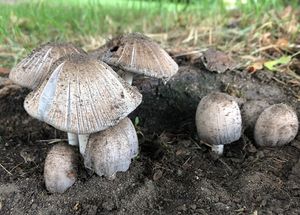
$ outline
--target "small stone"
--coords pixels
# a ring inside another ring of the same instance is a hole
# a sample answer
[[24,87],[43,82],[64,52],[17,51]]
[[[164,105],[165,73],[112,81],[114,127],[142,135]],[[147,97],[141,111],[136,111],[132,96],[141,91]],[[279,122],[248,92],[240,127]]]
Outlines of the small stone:
[[228,210],[231,208],[227,205],[223,203],[219,202],[215,204],[215,207],[219,210]]
[[31,206],[32,209],[36,209],[37,208],[37,204],[35,203],[34,202]]
[[177,206],[177,210],[182,211],[186,211],[187,209],[186,205],[184,204],[182,205],[178,207]]
[[182,170],[178,169],[177,171],[177,175],[180,176],[182,176],[183,173]]
[[108,211],[112,211],[113,210],[115,206],[113,202],[111,201],[105,201],[107,202],[103,202],[102,205],[103,208]]
[[191,206],[190,204],[190,208],[193,210],[195,210],[197,208],[196,204],[192,204]]
[[257,153],[257,157],[260,158],[264,158],[265,156],[263,151],[258,151]]

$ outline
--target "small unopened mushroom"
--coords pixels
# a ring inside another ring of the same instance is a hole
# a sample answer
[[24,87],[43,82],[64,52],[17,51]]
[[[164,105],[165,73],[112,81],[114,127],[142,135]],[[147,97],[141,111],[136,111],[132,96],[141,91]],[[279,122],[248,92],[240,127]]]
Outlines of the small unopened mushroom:
[[266,108],[270,106],[270,105],[267,101],[263,100],[251,100],[244,103],[241,109],[242,118],[244,127],[246,132],[253,136],[253,132],[254,130],[255,124],[259,116]]
[[114,179],[116,172],[123,172],[127,171],[130,165],[132,159],[137,155],[138,151],[138,140],[136,132],[134,126],[129,118],[124,118],[120,123],[106,130],[97,133],[91,134],[88,142],[86,150],[84,156],[84,163],[87,168],[92,170],[96,172],[99,176],[104,176],[110,179]]
[[60,143],[52,147],[48,153],[45,161],[44,170],[44,178],[46,187],[49,192],[54,193],[62,193],[64,192],[75,183],[77,176],[77,155],[73,149],[73,147],[69,145]]
[[297,115],[293,109],[289,106],[285,104],[281,103],[282,104],[276,104],[269,107],[262,112],[257,121],[255,125],[254,133],[254,137],[256,142],[259,146],[281,146],[286,144],[290,142],[294,139],[297,134],[299,125]]
[[234,98],[226,94],[218,92],[209,94],[202,99],[199,104],[197,108],[196,117],[196,125],[198,134],[200,139],[207,143],[212,145],[212,151],[219,155],[223,155],[223,149],[225,144],[231,143],[239,139],[241,135],[242,125],[241,115],[239,107],[237,103]]
[[131,33],[129,34],[125,34],[115,38],[108,42],[105,47],[101,47],[100,50],[99,58],[108,64],[124,71],[123,78],[130,84],[132,84],[133,74],[139,74],[152,77],[157,78],[163,79],[165,81],[169,80],[178,70],[178,66],[176,62],[171,58],[167,52],[163,49],[154,41],[148,37],[140,33]]
[[89,134],[106,129],[116,124],[134,110],[142,102],[142,96],[135,87],[132,87],[121,78],[106,64],[91,58],[84,54],[74,54],[63,57],[53,65],[53,71],[41,85],[41,86],[32,92],[25,98],[24,105],[25,109],[29,115],[45,122],[60,130],[73,133],[79,134],[79,145],[81,154],[84,153]]

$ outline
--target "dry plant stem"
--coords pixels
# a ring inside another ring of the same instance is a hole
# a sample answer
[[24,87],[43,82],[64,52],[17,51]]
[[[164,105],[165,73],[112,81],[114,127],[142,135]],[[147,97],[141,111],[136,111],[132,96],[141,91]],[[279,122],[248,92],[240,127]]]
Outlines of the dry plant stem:
[[69,133],[68,131],[68,141],[69,145],[76,146],[79,144],[78,141],[78,135],[73,133]]
[[223,155],[224,147],[224,145],[212,145],[212,152],[216,153],[218,155]]
[[128,83],[131,85],[132,85],[133,77],[133,73],[129,72],[125,72],[123,76],[123,79]]
[[78,135],[79,143],[79,148],[81,155],[85,155],[84,154],[86,148],[87,142],[88,144],[89,134],[80,134]]

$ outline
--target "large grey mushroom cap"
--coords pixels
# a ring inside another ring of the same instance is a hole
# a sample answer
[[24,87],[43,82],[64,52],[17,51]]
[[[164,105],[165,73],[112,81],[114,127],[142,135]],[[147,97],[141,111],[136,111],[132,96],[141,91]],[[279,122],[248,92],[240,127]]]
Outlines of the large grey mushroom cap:
[[261,146],[281,146],[286,144],[292,141],[298,133],[298,129],[299,125],[297,115],[293,109],[289,106],[285,104],[276,104],[269,107],[262,112],[257,121],[255,125],[254,133],[254,137],[257,144]]
[[46,187],[49,192],[54,193],[62,193],[64,192],[75,183],[77,176],[77,163],[78,159],[76,154],[72,147],[66,144],[58,144],[53,146],[47,155],[45,162],[44,169],[44,178]]
[[24,106],[29,115],[47,123],[62,131],[80,134],[87,134],[97,132],[108,128],[116,124],[134,110],[142,102],[142,96],[135,87],[130,86],[123,80],[106,64],[90,58],[86,55],[73,54],[62,58],[56,62],[53,66],[52,74],[45,80],[39,88],[29,94],[25,99]]
[[75,46],[69,43],[64,44],[56,43],[47,43],[32,51],[30,55],[25,58],[14,67],[9,74],[9,78],[18,85],[32,89],[34,89],[38,86],[43,82],[50,72],[50,69],[53,63],[61,57],[73,53],[85,53],[82,49]]
[[234,98],[226,94],[218,92],[209,94],[202,99],[199,103],[196,114],[196,125],[198,134],[200,139],[210,144],[215,145],[222,145],[231,143],[239,139],[241,135],[242,125],[241,115],[239,107],[237,103]]
[[157,78],[168,80],[178,71],[178,66],[176,62],[171,58],[167,52],[163,49],[155,42],[149,38],[142,34],[138,33],[130,33],[115,38],[108,42],[106,46],[106,52],[101,46],[100,59],[108,64],[119,68],[127,72],[135,73]]
[[99,176],[112,177],[115,173],[120,171],[123,172],[127,171],[130,165],[132,159],[137,155],[138,151],[138,140],[136,132],[134,126],[129,118],[124,118],[120,123],[115,126],[101,132],[95,133],[90,136],[84,156],[84,163],[86,167],[96,172]]

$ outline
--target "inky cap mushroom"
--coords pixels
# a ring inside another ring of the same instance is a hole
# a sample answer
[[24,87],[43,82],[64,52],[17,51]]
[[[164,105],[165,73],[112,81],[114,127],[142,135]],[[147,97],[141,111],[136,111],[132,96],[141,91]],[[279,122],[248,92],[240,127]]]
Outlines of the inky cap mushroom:
[[272,105],[263,111],[259,117],[255,125],[254,133],[254,137],[256,142],[259,146],[281,146],[286,144],[290,142],[294,139],[298,132],[298,120],[297,115],[293,109],[289,106],[285,104],[276,104]]
[[10,79],[17,84],[27,88],[34,89],[42,83],[50,72],[50,68],[55,61],[59,59],[59,58],[68,54],[75,53],[85,53],[82,49],[75,46],[69,43],[64,44],[54,43],[47,43],[32,51],[30,55],[25,58],[12,69],[9,75]]
[[155,42],[141,33],[131,33],[129,34],[122,35],[113,39],[107,43],[105,52],[103,52],[103,46],[100,58],[105,62],[110,65],[119,68],[123,70],[127,73],[127,81],[130,82],[129,77],[130,75],[132,80],[132,73],[140,74],[148,76],[162,79],[166,81],[178,71],[178,66],[174,60],[169,56],[167,52],[163,49]]
[[115,126],[103,131],[97,133],[91,134],[88,142],[84,157],[84,162],[86,167],[96,172],[99,176],[103,176],[113,179],[116,172],[120,171],[124,172],[128,170],[132,158],[136,156],[138,152],[138,140],[136,132],[134,126],[129,118],[124,118],[120,123]]
[[255,124],[259,116],[266,108],[270,106],[270,105],[267,101],[263,100],[251,100],[244,103],[241,109],[242,118],[243,122],[243,125],[246,131],[252,135],[250,136],[253,136],[253,132],[254,130]]
[[28,114],[51,125],[60,130],[73,133],[82,134],[88,134],[100,131],[116,124],[134,110],[141,102],[142,96],[135,88],[130,86],[123,80],[106,64],[90,58],[86,55],[80,54],[73,54],[62,58],[53,65],[52,73],[42,84],[39,88],[29,94],[25,99],[24,106]]
[[234,98],[226,94],[218,92],[209,94],[202,99],[199,103],[196,114],[196,125],[198,134],[201,140],[208,143],[212,145],[212,149],[215,153],[219,154],[223,154],[223,145],[231,143],[239,139],[241,135],[242,125],[241,115],[239,107],[237,103]]
[[51,148],[47,155],[45,162],[44,169],[44,178],[46,187],[49,192],[54,193],[62,193],[64,192],[75,183],[77,176],[77,154],[73,150],[72,146],[65,144],[57,144]]

